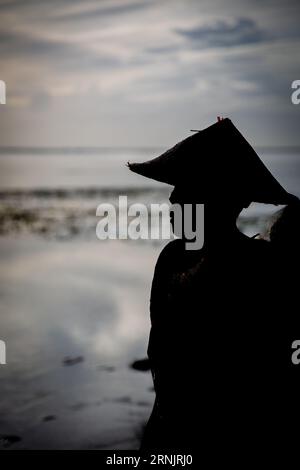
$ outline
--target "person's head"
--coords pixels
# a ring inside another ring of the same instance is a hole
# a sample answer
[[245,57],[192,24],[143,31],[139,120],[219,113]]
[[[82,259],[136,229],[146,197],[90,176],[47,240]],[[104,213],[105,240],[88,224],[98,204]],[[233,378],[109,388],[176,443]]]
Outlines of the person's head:
[[270,229],[269,237],[272,243],[287,249],[294,248],[300,245],[300,200],[295,198],[293,202],[282,209],[276,214],[275,220]]

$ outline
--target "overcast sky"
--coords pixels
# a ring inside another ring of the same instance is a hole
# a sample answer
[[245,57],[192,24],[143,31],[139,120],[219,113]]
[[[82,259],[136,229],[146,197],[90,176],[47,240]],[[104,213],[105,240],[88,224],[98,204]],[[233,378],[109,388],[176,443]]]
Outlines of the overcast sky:
[[192,128],[200,129],[214,122],[217,115],[228,116],[254,145],[300,145],[299,121],[300,107],[291,103],[291,82],[300,78],[300,0],[202,0],[23,0],[2,0],[0,4],[0,78],[7,83],[7,105],[0,105],[0,129],[1,145],[50,146],[168,146],[187,136]]

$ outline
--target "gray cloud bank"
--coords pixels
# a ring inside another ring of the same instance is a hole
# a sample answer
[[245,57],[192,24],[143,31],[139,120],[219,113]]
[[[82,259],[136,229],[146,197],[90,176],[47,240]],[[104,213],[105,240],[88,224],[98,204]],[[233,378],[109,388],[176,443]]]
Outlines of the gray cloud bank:
[[298,2],[292,1],[240,1],[202,0],[173,1],[143,0],[61,1],[13,0],[0,2],[1,27],[0,32],[1,78],[7,82],[7,106],[1,108],[0,127],[2,145],[121,145],[169,145],[186,134],[190,128],[201,128],[215,121],[217,115],[230,116],[248,136],[260,145],[299,145],[297,127],[300,109],[290,103],[291,81],[300,79],[299,54],[300,38]]

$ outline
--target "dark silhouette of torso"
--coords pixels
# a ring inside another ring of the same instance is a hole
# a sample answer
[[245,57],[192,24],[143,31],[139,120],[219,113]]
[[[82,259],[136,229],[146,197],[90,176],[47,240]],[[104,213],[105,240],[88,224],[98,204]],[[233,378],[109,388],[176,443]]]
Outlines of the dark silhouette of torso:
[[151,294],[151,330],[148,351],[152,369],[156,394],[156,403],[143,440],[143,448],[195,448],[199,446],[212,445],[237,445],[237,440],[243,442],[252,426],[256,423],[256,431],[250,435],[258,442],[263,431],[264,422],[268,423],[269,418],[261,416],[268,413],[269,390],[266,384],[270,374],[268,332],[270,313],[267,306],[268,288],[266,278],[270,263],[271,250],[268,243],[262,240],[253,240],[239,233],[234,237],[210,249],[205,247],[198,251],[187,251],[183,240],[172,241],[163,250],[156,265]]
[[300,341],[300,317],[298,305],[299,278],[298,269],[300,258],[298,238],[293,239],[288,237],[281,242],[271,243],[272,249],[273,269],[270,273],[271,294],[269,300],[269,308],[272,313],[273,325],[273,347],[271,353],[272,364],[276,367],[275,374],[273,395],[277,398],[274,410],[277,420],[277,440],[280,447],[286,449],[286,453],[297,450],[299,446],[300,430],[299,431],[300,415],[299,399],[300,395],[300,353],[297,354],[298,363],[291,358],[296,351],[292,344],[296,341]]

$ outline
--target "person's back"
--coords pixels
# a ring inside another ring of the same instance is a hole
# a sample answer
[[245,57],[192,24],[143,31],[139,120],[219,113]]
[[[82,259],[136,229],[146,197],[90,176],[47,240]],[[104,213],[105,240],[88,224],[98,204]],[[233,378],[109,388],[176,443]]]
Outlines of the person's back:
[[270,230],[270,239],[274,260],[273,264],[274,268],[271,274],[273,289],[270,301],[270,309],[276,319],[277,328],[273,338],[273,349],[272,360],[278,376],[276,393],[278,397],[277,412],[281,420],[281,427],[284,431],[285,436],[291,441],[299,438],[298,424],[300,417],[300,410],[297,403],[300,395],[300,365],[291,360],[294,352],[293,346],[295,341],[300,340],[300,317],[298,305],[298,297],[299,281],[298,270],[300,258],[300,202],[296,200],[278,213],[277,217]]

